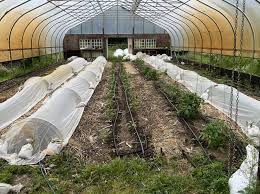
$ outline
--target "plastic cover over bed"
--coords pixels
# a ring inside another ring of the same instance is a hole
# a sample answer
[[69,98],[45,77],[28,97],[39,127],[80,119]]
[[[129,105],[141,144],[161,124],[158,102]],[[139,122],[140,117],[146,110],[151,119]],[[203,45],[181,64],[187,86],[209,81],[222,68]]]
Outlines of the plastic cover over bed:
[[88,64],[86,60],[82,58],[76,58],[68,64],[59,66],[55,71],[48,75],[43,77],[35,77],[31,78],[24,83],[22,90],[18,92],[13,96],[4,102],[0,104],[0,113],[6,113],[4,114],[0,114],[0,130],[6,127],[14,121],[23,115],[27,112],[45,97],[48,93],[52,92],[63,83],[81,70]]
[[80,121],[84,108],[91,97],[100,80],[107,60],[103,57],[98,57],[93,63],[87,66],[75,77],[67,82],[50,96],[38,110],[29,117],[21,121],[16,123],[4,134],[0,140],[0,157],[5,159],[12,164],[24,165],[25,164],[35,164],[45,157],[46,153],[48,155],[56,154],[67,144],[69,139]]

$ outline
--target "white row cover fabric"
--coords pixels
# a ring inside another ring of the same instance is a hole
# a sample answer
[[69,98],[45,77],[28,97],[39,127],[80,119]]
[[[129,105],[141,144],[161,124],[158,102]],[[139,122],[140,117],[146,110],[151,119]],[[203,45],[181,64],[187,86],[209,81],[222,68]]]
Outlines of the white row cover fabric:
[[0,184],[0,193],[3,194],[7,194],[11,192],[14,193],[20,193],[20,192],[23,187],[23,186],[22,184],[18,184],[13,186],[9,184],[1,183]]
[[55,91],[49,99],[33,114],[28,118],[12,126],[10,130],[5,134],[4,134],[0,140],[0,157],[6,160],[11,164],[22,165],[39,163],[38,162],[48,155],[58,154],[63,147],[67,144],[78,124],[84,111],[84,108],[90,99],[94,91],[100,80],[107,60],[103,57],[98,57],[93,63],[87,66],[74,78],[65,83],[62,87]]
[[122,58],[125,60],[129,60],[133,61],[137,59],[137,56],[132,54],[128,54]]
[[[196,93],[198,95],[206,101],[228,116],[230,116],[230,107],[231,97],[233,102],[232,119],[235,120],[236,106],[236,98],[237,94],[239,95],[237,124],[241,127],[243,131],[254,143],[254,145],[259,146],[260,144],[260,102],[255,99],[248,96],[244,94],[229,86],[222,84],[218,84],[206,78],[201,76],[195,72],[187,70],[184,70],[173,64],[165,62],[161,57],[151,56],[138,52],[136,56],[152,66],[156,69],[162,72],[166,72],[168,75],[170,77],[183,85],[192,92]],[[251,145],[247,145],[247,157],[241,166],[239,170],[234,173],[231,177],[229,181],[230,191],[231,194],[237,194],[243,190],[251,184],[256,180],[258,159],[258,150]],[[231,90],[233,90],[233,99],[231,96]]]
[[116,49],[116,50],[113,55],[116,57],[121,57],[129,55],[128,54],[128,49],[123,49],[125,50],[120,49]]
[[67,64],[59,66],[55,71],[48,75],[43,77],[33,77],[29,79],[25,82],[23,87],[21,91],[17,92],[16,94],[6,101],[0,104],[0,130],[8,126],[14,121],[26,113],[39,102],[49,93],[54,91],[56,89],[67,80],[75,74],[81,70],[89,63],[85,59],[81,58],[77,58]]
[[243,162],[238,170],[233,174],[229,180],[230,193],[233,194],[237,194],[242,192],[239,191],[242,191],[249,186],[253,187],[255,182],[257,179],[258,164],[259,152],[254,146],[250,145],[249,144],[246,148],[247,152],[247,156],[245,160]]

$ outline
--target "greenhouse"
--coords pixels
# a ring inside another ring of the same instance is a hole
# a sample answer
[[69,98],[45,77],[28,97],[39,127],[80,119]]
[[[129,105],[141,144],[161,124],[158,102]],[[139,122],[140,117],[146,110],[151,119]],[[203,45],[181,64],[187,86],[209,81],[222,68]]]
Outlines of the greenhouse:
[[260,0],[83,0],[0,0],[0,194],[15,193],[131,193],[144,194],[153,193],[192,194],[196,193],[225,194],[255,194],[260,193],[260,27]]

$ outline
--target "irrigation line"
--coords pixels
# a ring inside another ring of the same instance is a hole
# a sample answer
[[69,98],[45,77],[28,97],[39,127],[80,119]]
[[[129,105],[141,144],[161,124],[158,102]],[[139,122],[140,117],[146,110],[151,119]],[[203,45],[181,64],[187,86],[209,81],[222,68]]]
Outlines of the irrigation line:
[[46,171],[44,167],[44,165],[40,160],[39,164],[42,175],[43,176],[45,181],[52,192],[53,194],[57,194],[56,193],[53,188],[51,182],[50,182],[46,173]]
[[[189,130],[192,134],[201,148],[201,149],[206,157],[207,157],[210,162],[211,162],[211,161],[210,157],[208,153],[204,148],[198,137],[192,128],[195,128],[194,124],[191,128],[191,125],[183,118],[181,118],[177,117],[180,122],[184,125],[185,125],[186,128],[189,129]],[[158,88],[157,87],[158,91],[160,91],[171,106],[173,108],[174,108],[177,113],[178,111],[177,107],[173,104],[165,92],[164,92]]]
[[[136,127],[135,123],[136,123],[133,117],[133,114],[129,104],[129,99],[127,91],[122,80],[121,74],[122,74],[121,64],[117,63],[115,64],[120,66],[118,72],[115,68],[115,74],[114,72],[115,80],[113,91],[113,97],[116,108],[116,113],[115,117],[113,121],[112,128],[113,139],[116,153],[117,156],[129,155],[139,153],[141,152],[143,156],[145,155],[145,151],[147,148],[147,139],[145,134],[143,130],[144,139],[145,138],[144,142],[143,142],[139,133]],[[122,87],[125,100],[127,106],[128,114],[129,112],[131,123],[132,121],[132,126],[139,142],[138,144],[139,144],[141,149],[140,149],[130,152],[119,153],[118,149],[118,145],[116,141],[116,133],[117,123],[119,115],[120,110],[119,109],[119,104],[117,100],[116,99],[116,87],[120,85],[119,84],[116,79],[117,75],[118,76],[120,83]],[[145,144],[145,148],[144,146],[143,144]]]

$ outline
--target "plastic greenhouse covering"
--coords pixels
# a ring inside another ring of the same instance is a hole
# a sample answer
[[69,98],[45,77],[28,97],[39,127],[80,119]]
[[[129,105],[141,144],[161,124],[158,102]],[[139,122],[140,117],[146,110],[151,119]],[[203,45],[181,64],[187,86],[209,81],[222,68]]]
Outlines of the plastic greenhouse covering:
[[[69,30],[88,20],[104,13],[115,6],[119,6],[133,14],[143,18],[167,31],[171,39],[171,51],[187,52],[212,54],[246,57],[260,59],[260,0],[95,0],[0,0],[0,66],[4,65],[13,66],[15,62],[48,55],[63,53],[63,39]],[[7,114],[0,114],[0,130],[7,129],[0,141],[0,156],[13,164],[34,164],[44,158],[46,154],[57,154],[68,141],[80,119],[84,108],[100,80],[106,61],[102,56],[89,65],[84,59],[73,57],[69,64],[61,66],[49,75],[42,77],[35,77],[28,80],[23,86],[18,93],[0,105],[0,111]],[[184,70],[163,60],[167,56],[150,57],[140,53],[136,55],[127,55],[132,60],[141,58],[158,70],[167,72],[170,77],[180,83],[228,116],[232,113],[231,118],[235,120],[235,106],[230,111],[230,99],[236,100],[235,94],[239,94],[237,122],[247,136],[252,139],[254,145],[247,145],[247,156],[240,168],[230,179],[230,190],[232,194],[247,186],[251,178],[255,178],[257,172],[258,152],[255,147],[259,146],[260,110],[260,102],[226,85],[216,83],[191,71]],[[40,102],[44,104],[27,119],[20,119],[24,115]],[[5,128],[14,122],[10,129]],[[135,17],[129,17],[130,21]]]
[[260,1],[254,0],[239,1],[233,0],[173,0],[148,0],[144,1],[104,0],[95,1],[75,0],[68,1],[56,0],[5,0],[0,2],[0,30],[1,34],[0,39],[0,62],[18,60],[53,53],[57,53],[62,52],[62,45],[64,36],[68,30],[110,9],[114,6],[120,6],[139,16],[144,18],[166,30],[170,34],[173,49],[180,50],[232,55],[236,36],[236,55],[240,53],[241,25],[236,26],[236,13],[238,16],[238,24],[244,19],[243,36],[243,56],[256,57],[260,57],[260,27],[258,23],[260,5]]
[[[33,164],[37,163],[45,157],[45,155],[51,155],[56,154],[67,144],[69,139],[80,121],[84,108],[90,99],[94,91],[100,80],[107,60],[103,57],[99,57],[89,65],[85,66],[76,76],[67,82],[60,88],[55,91],[50,97],[46,99],[42,106],[34,113],[30,116],[16,123],[4,134],[0,140],[0,157],[8,161],[12,164],[24,165],[25,164]],[[76,61],[80,62],[83,59],[76,59],[71,62],[72,63]]]

